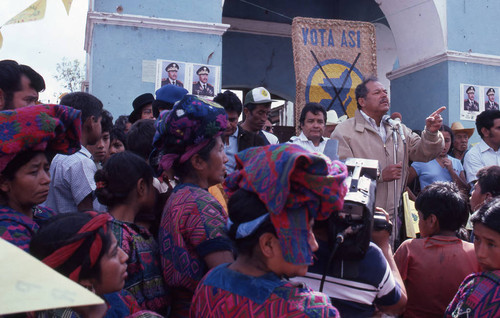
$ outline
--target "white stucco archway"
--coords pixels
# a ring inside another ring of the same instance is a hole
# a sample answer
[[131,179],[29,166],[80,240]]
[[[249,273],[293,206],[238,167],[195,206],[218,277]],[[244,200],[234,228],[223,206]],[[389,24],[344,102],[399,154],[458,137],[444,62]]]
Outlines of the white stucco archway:
[[397,54],[401,68],[406,68],[444,53],[447,51],[447,45],[446,0],[376,0],[385,16],[393,33],[397,49]]

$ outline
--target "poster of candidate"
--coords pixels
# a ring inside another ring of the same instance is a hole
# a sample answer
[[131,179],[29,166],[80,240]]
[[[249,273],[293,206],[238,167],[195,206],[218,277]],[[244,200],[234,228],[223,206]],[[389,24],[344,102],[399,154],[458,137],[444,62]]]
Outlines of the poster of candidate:
[[349,117],[353,117],[356,109],[355,90],[356,86],[361,83],[364,77],[377,75],[375,29],[373,24],[366,22],[304,18],[298,17],[293,19],[292,28],[292,38],[296,83],[296,98],[295,109],[296,127],[299,127],[298,121],[302,109],[307,102],[315,102],[324,106],[326,110],[335,110],[339,117],[345,114]]
[[163,60],[157,59],[157,73],[156,78],[155,89],[158,89],[163,86],[168,84],[183,87],[189,90],[186,82],[189,81],[189,65],[184,62],[168,60]]
[[499,90],[499,87],[489,87],[487,86],[483,88],[484,94],[484,101],[485,99],[484,106],[484,110],[499,110],[499,98],[498,94]]
[[467,84],[460,84],[460,94],[462,103],[460,109],[460,119],[462,120],[475,121],[476,117],[480,112],[484,110],[483,87],[477,85]]
[[207,98],[212,99],[219,91],[218,83],[219,75],[219,66],[200,64],[192,64],[192,81],[191,94],[198,95]]

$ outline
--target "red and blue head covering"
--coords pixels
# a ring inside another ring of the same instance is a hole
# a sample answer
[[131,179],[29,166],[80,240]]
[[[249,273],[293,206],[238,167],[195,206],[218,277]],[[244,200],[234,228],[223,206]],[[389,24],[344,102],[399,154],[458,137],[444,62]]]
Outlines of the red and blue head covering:
[[223,133],[227,126],[227,116],[223,107],[216,103],[201,98],[194,95],[185,95],[181,100],[176,103],[171,111],[165,111],[161,113],[159,119],[155,122],[156,132],[153,142],[155,148],[154,152],[159,152],[159,165],[161,169],[168,170],[172,167],[175,161],[179,159],[179,163],[184,163],[206,146],[215,138]]
[[[74,235],[74,237],[68,240],[67,244],[59,248],[43,259],[42,262],[52,268],[57,269],[67,262],[84,244],[88,243],[88,248],[89,264],[85,264],[91,269],[97,265],[100,256],[104,247],[102,238],[99,233],[100,229],[105,236],[112,232],[109,228],[109,223],[113,220],[109,213],[100,213],[92,211],[86,211],[78,213],[84,213],[90,216],[90,220]],[[83,264],[79,263],[75,269],[74,267],[68,277],[78,283]]]
[[19,153],[25,151],[51,151],[56,153],[71,154],[76,152],[80,149],[81,121],[81,112],[70,107],[58,105],[35,105],[14,110],[8,110],[0,111],[0,173],[4,170],[8,163]]
[[271,221],[275,228],[281,245],[284,259],[288,262],[299,265],[312,264],[312,251],[308,242],[310,217],[320,220],[327,219],[332,213],[342,209],[347,187],[344,181],[347,176],[347,167],[339,161],[332,161],[327,157],[321,154],[312,153],[295,144],[282,144],[248,149],[235,155],[238,169],[226,178],[224,186],[229,195],[241,188],[256,193],[268,210]]

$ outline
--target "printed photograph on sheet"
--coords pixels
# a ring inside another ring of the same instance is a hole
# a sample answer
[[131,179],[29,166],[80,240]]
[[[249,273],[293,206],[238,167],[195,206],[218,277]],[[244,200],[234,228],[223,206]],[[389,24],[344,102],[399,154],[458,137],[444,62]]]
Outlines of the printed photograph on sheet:
[[498,87],[492,87],[486,86],[483,88],[484,94],[484,110],[499,110],[499,98],[498,93],[500,92],[500,88]]
[[186,88],[189,92],[190,88],[186,82],[189,81],[189,65],[184,62],[168,60],[161,60],[157,60],[157,64],[156,89],[168,84]]
[[469,84],[460,84],[460,95],[462,101],[460,111],[460,119],[463,120],[475,121],[477,115],[483,110],[484,110],[483,87],[477,85]]
[[192,64],[192,85],[191,90],[192,94],[197,95],[211,99],[219,92],[218,81],[219,67],[214,65]]

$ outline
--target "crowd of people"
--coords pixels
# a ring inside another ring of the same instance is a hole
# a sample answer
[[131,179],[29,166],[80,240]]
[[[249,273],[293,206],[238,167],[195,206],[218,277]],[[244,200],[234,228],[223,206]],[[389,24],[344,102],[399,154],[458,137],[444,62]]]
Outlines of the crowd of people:
[[[8,59],[0,62],[0,237],[39,259],[43,263],[104,299],[105,304],[19,313],[19,317],[369,317],[385,315],[409,317],[500,317],[500,171],[500,110],[486,110],[477,116],[476,129],[482,141],[470,148],[468,142],[475,129],[465,129],[460,122],[444,126],[440,108],[427,117],[423,131],[414,131],[387,115],[390,105],[386,89],[377,79],[368,77],[355,89],[357,109],[353,118],[339,120],[318,103],[303,104],[298,137],[279,141],[270,128],[271,93],[264,87],[251,88],[242,101],[231,90],[216,94],[212,101],[193,95],[179,85],[166,84],[154,93],[143,93],[130,103],[131,113],[115,120],[97,97],[81,91],[64,95],[58,105],[38,104],[38,95],[45,87],[44,78],[30,67]],[[339,214],[345,215],[344,202],[353,174],[344,163],[347,158],[377,159],[376,193],[371,201],[386,225],[381,228],[368,226],[337,229]],[[399,206],[404,191],[408,189],[418,212],[419,237],[405,240]],[[363,231],[368,239],[352,256],[337,244]]]

